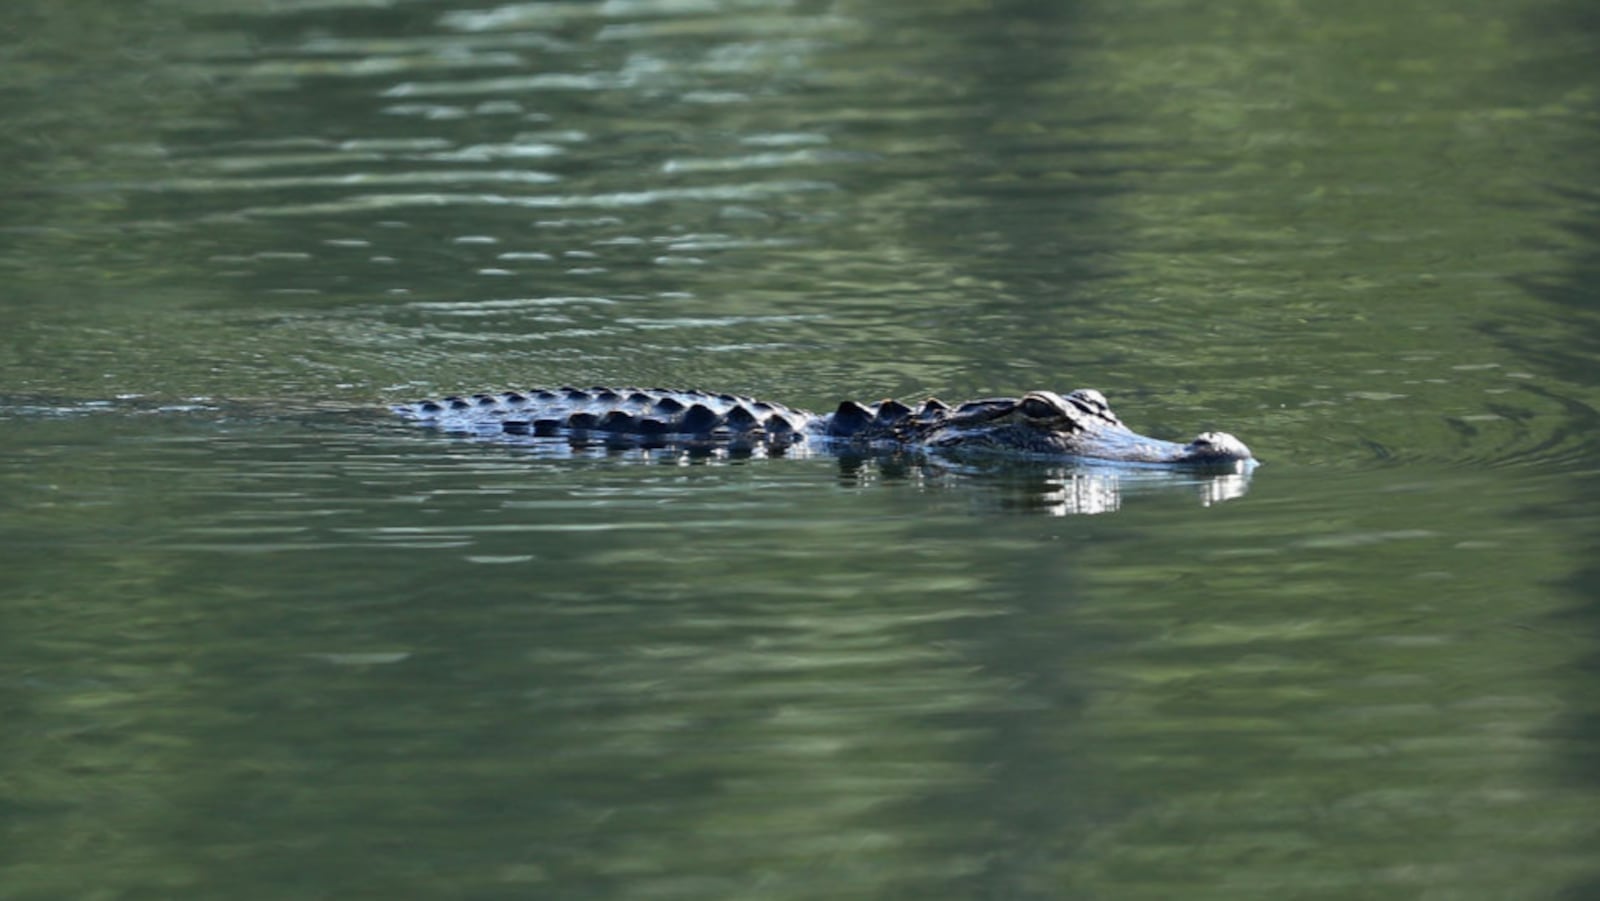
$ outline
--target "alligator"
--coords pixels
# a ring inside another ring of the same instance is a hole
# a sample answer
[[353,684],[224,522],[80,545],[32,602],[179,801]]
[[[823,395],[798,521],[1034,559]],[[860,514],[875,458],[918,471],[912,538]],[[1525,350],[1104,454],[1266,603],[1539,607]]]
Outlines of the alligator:
[[847,400],[827,415],[740,395],[689,390],[619,387],[563,387],[445,397],[396,405],[391,409],[405,419],[448,432],[484,435],[565,436],[574,441],[645,447],[725,448],[734,451],[761,448],[772,455],[800,445],[847,453],[898,451],[950,454],[998,454],[1031,458],[1195,467],[1240,472],[1257,465],[1249,447],[1227,432],[1205,432],[1184,444],[1144,436],[1126,427],[1097,389],[1077,389],[1063,395],[1041,389],[1016,397],[985,398],[951,405],[932,397],[914,406],[890,399],[868,404]]

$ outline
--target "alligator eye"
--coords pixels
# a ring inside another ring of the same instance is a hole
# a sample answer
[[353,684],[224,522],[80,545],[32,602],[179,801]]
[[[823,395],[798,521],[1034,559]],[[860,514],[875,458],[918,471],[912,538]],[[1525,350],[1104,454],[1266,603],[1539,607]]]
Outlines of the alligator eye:
[[1029,418],[1038,419],[1059,418],[1061,413],[1055,406],[1039,398],[1029,396],[1023,399],[1019,406],[1020,413]]

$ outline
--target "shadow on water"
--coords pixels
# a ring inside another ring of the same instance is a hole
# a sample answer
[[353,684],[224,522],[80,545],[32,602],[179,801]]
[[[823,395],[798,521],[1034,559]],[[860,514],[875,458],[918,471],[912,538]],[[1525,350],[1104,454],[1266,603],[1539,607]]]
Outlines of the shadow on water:
[[[980,112],[961,119],[954,140],[961,149],[951,179],[951,198],[964,217],[962,228],[952,228],[947,216],[912,219],[905,224],[922,246],[945,247],[965,283],[985,286],[964,311],[977,326],[961,332],[967,360],[992,360],[996,348],[1028,348],[1041,356],[993,363],[968,378],[1054,376],[1060,346],[1087,344],[1095,329],[1076,329],[1095,318],[1088,285],[1103,275],[1099,262],[1111,242],[1101,205],[1122,190],[1115,170],[1062,180],[1051,177],[1068,169],[1091,170],[1094,155],[1117,149],[1085,143],[1083,105],[1059,102],[1072,88],[1078,3],[1008,0],[976,12],[961,4],[946,14],[972,16],[966,27],[938,29],[940,35],[960,35],[960,45],[925,59],[942,61],[939,76]],[[1080,845],[1097,823],[1118,816],[1124,803],[1091,753],[1078,753],[1078,739],[1062,730],[1063,722],[1078,722],[1094,687],[1076,683],[1058,639],[1076,597],[1070,572],[1030,554],[1026,563],[991,573],[992,588],[1014,605],[1009,616],[973,625],[959,648],[975,667],[1008,687],[997,704],[925,724],[926,729],[965,731],[967,767],[982,778],[923,795],[886,815],[895,820],[941,822],[957,810],[966,827],[932,836],[930,852],[968,863],[945,889],[973,897],[1046,897],[1061,889],[1045,875],[1066,850]],[[1139,485],[1112,472],[1010,466],[987,474],[981,483],[1001,509],[1064,514],[1115,511],[1126,491]],[[950,476],[923,463],[881,462],[843,467],[846,477],[875,469],[882,477],[936,484]],[[1079,628],[1073,646],[1093,646],[1096,637]]]
[[[1563,207],[1579,212],[1563,225],[1573,244],[1567,270],[1547,277],[1517,279],[1518,286],[1560,310],[1568,329],[1553,337],[1532,337],[1519,334],[1514,326],[1492,328],[1494,335],[1536,370],[1551,375],[1553,383],[1596,387],[1595,361],[1600,358],[1600,188],[1600,129],[1594,126],[1597,110],[1590,99],[1588,140],[1572,150],[1586,161],[1588,180],[1582,184],[1552,185],[1548,189],[1564,197]],[[1600,482],[1592,478],[1573,478],[1566,501],[1530,511],[1539,521],[1557,520],[1584,533],[1572,542],[1589,550],[1563,584],[1577,604],[1555,620],[1558,629],[1583,634],[1592,646],[1600,641],[1600,517]],[[1576,50],[1541,61],[1529,76],[1570,88],[1577,72],[1592,86],[1600,76],[1600,12],[1585,0],[1563,0],[1530,27],[1569,35]],[[1587,690],[1566,698],[1566,716],[1555,724],[1552,736],[1570,751],[1565,777],[1585,783],[1592,790],[1600,787],[1600,770],[1596,769],[1596,753],[1600,746],[1600,710],[1593,687],[1600,674],[1600,654],[1593,653],[1577,662],[1584,675],[1573,682]],[[1580,399],[1543,392],[1567,412],[1568,428],[1586,460],[1600,455],[1600,413]],[[1600,866],[1587,879],[1568,886],[1561,897],[1574,901],[1600,897]]]
[[[960,312],[971,325],[949,335],[973,371],[964,378],[991,390],[1024,382],[1063,391],[1092,385],[1075,382],[1117,352],[1103,337],[1125,328],[1114,311],[1106,309],[1094,284],[1112,274],[1107,262],[1123,240],[1104,207],[1129,190],[1129,174],[1143,165],[1141,147],[1115,137],[1118,115],[1090,97],[1078,72],[1080,53],[1087,49],[1080,4],[1012,0],[979,8],[959,3],[937,11],[955,23],[934,33],[959,38],[959,46],[919,58],[920,64],[939,67],[924,74],[968,101],[971,113],[952,121],[950,138],[956,150],[942,157],[939,178],[947,184],[947,204],[919,211],[903,224],[919,246],[933,249],[951,262],[953,280],[973,287]],[[905,5],[899,14],[921,18],[930,14],[923,6]]]

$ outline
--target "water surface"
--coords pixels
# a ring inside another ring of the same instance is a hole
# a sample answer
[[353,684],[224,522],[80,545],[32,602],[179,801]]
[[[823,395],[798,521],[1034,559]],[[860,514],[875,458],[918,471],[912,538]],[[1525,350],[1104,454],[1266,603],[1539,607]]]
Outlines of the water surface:
[[[817,3],[752,0],[515,3],[174,1],[157,4],[17,2],[0,72],[0,323],[0,898],[346,897],[599,898],[1580,898],[1595,894],[1595,403],[1595,22],[1576,4],[1527,0],[1302,7],[1272,3]],[[389,422],[381,404],[435,393],[570,382],[699,385],[825,410],[844,397],[964,397],[1096,386],[1135,429],[1178,440],[1210,427],[1238,433],[1266,463],[1246,482],[1041,465],[951,466],[921,459],[703,458],[465,440]]]

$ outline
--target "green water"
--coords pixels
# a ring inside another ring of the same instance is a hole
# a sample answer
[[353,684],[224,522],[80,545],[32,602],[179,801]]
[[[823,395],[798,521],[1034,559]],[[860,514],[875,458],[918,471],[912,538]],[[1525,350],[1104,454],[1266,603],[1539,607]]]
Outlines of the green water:
[[[818,2],[759,0],[561,2],[12,0],[0,21],[0,491],[0,899],[330,898],[1579,899],[1600,895],[1596,584],[1600,218],[1597,19],[1579,2]],[[465,440],[414,429],[363,409],[437,392],[568,382],[701,385],[823,410],[845,397],[967,397],[1096,386],[1135,429],[1171,439],[1226,428],[1266,462],[1241,482],[1032,465],[957,467],[898,460],[692,459]]]

